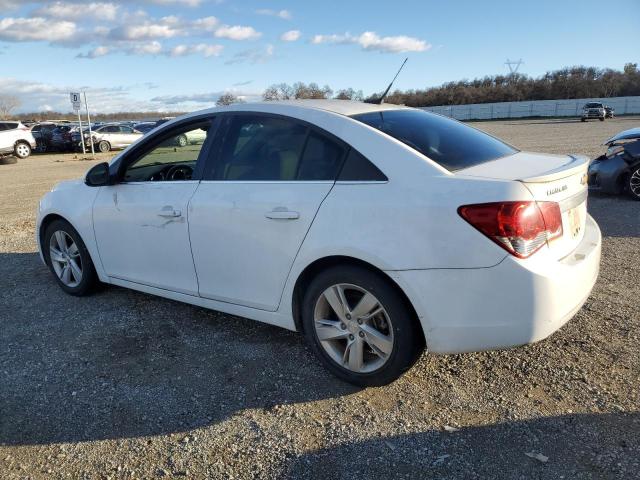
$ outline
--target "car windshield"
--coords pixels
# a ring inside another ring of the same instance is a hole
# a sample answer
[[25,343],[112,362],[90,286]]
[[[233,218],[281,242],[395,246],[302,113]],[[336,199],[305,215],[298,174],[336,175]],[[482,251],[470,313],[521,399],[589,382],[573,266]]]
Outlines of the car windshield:
[[598,103],[587,103],[585,106],[585,108],[602,108],[602,104]]
[[470,167],[516,153],[516,149],[494,137],[457,121],[438,115],[415,109],[390,110],[354,115],[353,118],[382,131],[416,150],[450,171],[454,171]]

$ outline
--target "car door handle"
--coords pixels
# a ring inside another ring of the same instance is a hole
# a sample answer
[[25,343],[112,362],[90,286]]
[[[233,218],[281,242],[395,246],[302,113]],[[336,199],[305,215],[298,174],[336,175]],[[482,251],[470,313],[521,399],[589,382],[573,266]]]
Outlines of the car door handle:
[[275,209],[265,214],[266,218],[273,219],[278,219],[293,220],[297,219],[301,216],[298,212],[282,209]]
[[180,210],[174,208],[170,206],[164,206],[158,214],[158,216],[166,218],[180,217],[182,215]]

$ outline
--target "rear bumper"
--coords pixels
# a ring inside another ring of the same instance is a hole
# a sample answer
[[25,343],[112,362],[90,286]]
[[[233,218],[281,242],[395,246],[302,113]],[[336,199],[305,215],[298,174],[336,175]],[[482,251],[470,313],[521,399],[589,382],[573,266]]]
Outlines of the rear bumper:
[[429,350],[436,353],[456,353],[506,348],[535,342],[544,339],[560,328],[576,314],[588,297],[598,277],[601,251],[601,233],[595,221],[588,215],[583,240],[571,254],[559,261],[550,258],[519,260],[509,255],[496,266],[477,269],[438,269],[388,272],[404,290],[419,315]]

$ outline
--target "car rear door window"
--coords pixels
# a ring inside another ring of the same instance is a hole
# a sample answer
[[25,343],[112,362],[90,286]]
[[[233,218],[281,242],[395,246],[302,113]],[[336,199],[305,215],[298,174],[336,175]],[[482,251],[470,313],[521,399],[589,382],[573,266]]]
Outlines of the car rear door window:
[[316,132],[310,132],[307,139],[296,177],[297,180],[305,181],[322,180],[335,180],[338,171],[345,155],[345,148],[341,145],[322,135]]
[[454,171],[466,168],[513,154],[517,152],[513,147],[481,131],[446,117],[415,109],[382,110],[381,111],[356,115],[351,117],[384,132],[426,156],[448,170]]

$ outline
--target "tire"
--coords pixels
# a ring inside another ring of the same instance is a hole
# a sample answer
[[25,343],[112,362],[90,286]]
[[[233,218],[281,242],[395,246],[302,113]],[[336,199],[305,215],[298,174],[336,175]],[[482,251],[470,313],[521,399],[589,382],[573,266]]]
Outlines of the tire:
[[638,164],[632,167],[627,179],[626,180],[627,193],[634,199],[640,201],[640,164]]
[[586,122],[586,119],[585,118],[581,118],[581,122]]
[[[424,348],[424,336],[416,318],[402,297],[388,279],[367,269],[356,266],[337,266],[323,271],[312,280],[304,295],[302,306],[302,318],[304,334],[309,345],[326,369],[342,380],[361,387],[386,385],[397,379],[415,363]],[[341,289],[350,311],[347,315],[342,311],[342,319],[331,306],[328,299],[337,300],[340,296],[335,289]],[[357,318],[358,303],[366,295],[371,295],[368,310],[365,306],[361,310],[369,313],[361,323]],[[381,346],[383,354],[377,353],[372,345]],[[320,341],[319,332],[323,337],[324,341]],[[354,360],[352,365],[352,352]]]
[[103,140],[98,143],[98,150],[102,153],[106,153],[110,151],[111,150],[111,146],[109,143],[109,142]]
[[182,134],[176,137],[176,142],[179,147],[186,147],[188,144],[188,140],[186,136],[187,135]]
[[21,141],[15,144],[14,151],[15,156],[21,159],[27,158],[31,155],[31,151],[32,151],[31,147],[27,142]]
[[[84,296],[90,293],[98,283],[97,275],[89,253],[78,232],[67,222],[63,220],[54,220],[46,229],[42,243],[42,249],[45,260],[58,284],[66,293],[76,296]],[[57,261],[51,256],[54,254],[63,261]],[[76,273],[79,267],[80,273]],[[66,249],[61,244],[66,245]],[[75,268],[70,267],[75,264]]]

